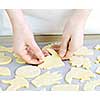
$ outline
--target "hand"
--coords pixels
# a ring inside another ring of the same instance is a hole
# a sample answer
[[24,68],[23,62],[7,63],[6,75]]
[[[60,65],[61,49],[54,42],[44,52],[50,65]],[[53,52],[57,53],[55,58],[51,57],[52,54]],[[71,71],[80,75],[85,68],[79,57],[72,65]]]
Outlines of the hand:
[[22,11],[23,10],[17,9],[7,9],[6,11],[10,19],[12,25],[14,36],[13,41],[13,45],[15,53],[16,53],[24,59],[27,63],[32,64],[38,64],[42,63],[42,60],[44,56],[42,52],[35,41],[31,30],[29,27],[27,22]]
[[27,63],[32,64],[39,64],[43,62],[42,60],[44,56],[42,52],[35,41],[32,33],[30,30],[25,30],[25,28],[23,29],[17,30],[19,29],[15,30],[14,31],[14,43],[13,41],[14,45],[13,43],[14,51],[16,53],[24,59]]
[[78,10],[73,10],[73,14],[72,15],[65,26],[64,32],[62,37],[61,44],[59,52],[59,56],[60,55],[62,59],[68,59],[72,56],[74,52],[82,46],[83,46],[84,32],[85,24],[89,14],[91,11],[92,10],[86,9],[82,9],[84,10],[76,9]]
[[63,60],[68,59],[73,55],[73,53],[83,45],[83,38],[84,34],[83,36],[84,30],[84,28],[79,26],[79,27],[75,25],[76,26],[68,24],[68,26],[66,26],[66,30],[65,28],[64,33],[62,37],[61,44],[59,52],[59,54]]

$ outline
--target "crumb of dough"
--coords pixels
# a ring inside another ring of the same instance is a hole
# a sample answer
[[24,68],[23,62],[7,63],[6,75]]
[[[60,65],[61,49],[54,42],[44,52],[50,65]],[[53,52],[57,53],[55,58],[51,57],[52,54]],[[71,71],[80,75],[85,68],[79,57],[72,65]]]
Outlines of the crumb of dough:
[[29,88],[29,82],[25,79],[22,77],[15,76],[15,78],[11,80],[2,80],[1,82],[5,84],[9,84],[10,86],[9,85],[6,91],[16,91],[21,88]]
[[43,87],[57,84],[60,84],[60,80],[62,79],[62,75],[60,73],[56,72],[52,72],[52,73],[49,71],[44,73],[32,80],[32,84],[37,87]]
[[11,57],[7,56],[4,56],[0,57],[0,65],[3,65],[11,63],[12,59]]
[[74,67],[82,67],[86,69],[90,69],[91,65],[91,62],[89,58],[80,56],[73,56],[69,59],[69,63]]
[[11,74],[10,70],[8,69],[10,68],[4,67],[0,67],[0,76],[10,76]]
[[90,80],[90,78],[94,78],[95,76],[95,75],[92,71],[81,68],[78,68],[72,67],[70,71],[67,73],[65,78],[66,82],[71,83],[72,79],[76,79],[84,81],[86,80]]
[[20,76],[24,78],[33,78],[39,75],[40,75],[41,71],[40,68],[39,68],[35,66],[30,65],[27,65],[19,67],[16,71],[16,75],[19,76]]
[[51,52],[51,55],[44,57],[44,63],[43,63],[39,65],[37,66],[42,69],[46,69],[57,68],[65,66],[64,65],[64,64],[58,54],[52,49],[48,48],[47,50],[48,50],[50,54]]
[[84,90],[87,91],[94,91],[97,86],[100,86],[100,79],[96,80],[91,80],[87,82],[86,83],[84,86]]
[[100,67],[97,67],[96,72],[98,74],[100,74]]
[[58,85],[54,85],[51,89],[51,91],[79,91],[79,85],[73,84],[60,84]]
[[82,47],[75,52],[74,53],[75,56],[84,56],[93,55],[94,53],[92,49],[88,49],[87,47]]
[[100,50],[100,44],[97,44],[95,47],[96,50]]

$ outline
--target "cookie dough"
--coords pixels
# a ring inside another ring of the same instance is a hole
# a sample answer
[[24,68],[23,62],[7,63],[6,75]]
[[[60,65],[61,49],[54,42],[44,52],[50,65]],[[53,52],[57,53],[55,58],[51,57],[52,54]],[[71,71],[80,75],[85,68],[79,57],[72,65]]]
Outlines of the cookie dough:
[[8,69],[10,68],[4,67],[0,67],[0,76],[10,76],[11,74],[10,70]]
[[32,84],[37,87],[43,87],[52,85],[57,84],[59,84],[61,79],[62,79],[62,77],[60,73],[56,72],[52,72],[52,73],[48,71],[49,72],[46,72],[44,73],[32,80]]
[[94,91],[97,86],[100,86],[100,79],[96,80],[92,80],[87,82],[84,86],[84,90],[87,91]]
[[100,44],[97,44],[95,47],[96,50],[100,50]]
[[54,85],[51,89],[51,91],[79,91],[79,85],[71,84],[60,84],[58,85]]
[[29,88],[29,82],[25,79],[22,77],[16,76],[14,79],[10,80],[2,80],[1,82],[5,84],[9,84],[11,86],[8,86],[7,91],[16,91],[21,88]]
[[0,65],[3,65],[11,63],[12,59],[12,58],[7,56],[4,56],[0,57]]
[[0,57],[4,56],[4,52],[0,52]]
[[80,56],[73,56],[69,59],[69,63],[74,67],[82,67],[86,69],[90,69],[91,65],[91,62],[89,58]]
[[26,64],[26,62],[21,58],[16,58],[16,63],[21,64]]
[[13,55],[16,59],[16,63],[21,64],[26,64],[26,62],[18,55],[14,53],[13,54]]
[[64,64],[61,59],[56,52],[52,49],[48,48],[49,49],[46,49],[51,55],[44,57],[44,63],[43,63],[37,66],[40,68],[42,69],[46,69],[57,68],[65,66],[64,65]]
[[95,74],[89,70],[84,69],[82,68],[78,68],[72,67],[70,71],[66,74],[65,78],[66,82],[71,83],[72,79],[76,79],[84,81],[85,80],[90,80],[90,78],[94,78],[95,76]]
[[10,48],[0,45],[0,52],[7,52],[12,53],[13,52],[13,48],[12,47],[8,47]]
[[40,75],[41,72],[40,68],[39,68],[35,66],[30,65],[27,65],[19,67],[16,71],[16,75],[20,77],[20,76],[24,78],[33,78],[39,75]]
[[74,51],[74,55],[79,56],[84,56],[93,55],[94,53],[92,49],[88,49],[87,47],[81,47],[80,49],[75,52]]
[[100,66],[96,69],[96,73],[99,74],[100,74]]

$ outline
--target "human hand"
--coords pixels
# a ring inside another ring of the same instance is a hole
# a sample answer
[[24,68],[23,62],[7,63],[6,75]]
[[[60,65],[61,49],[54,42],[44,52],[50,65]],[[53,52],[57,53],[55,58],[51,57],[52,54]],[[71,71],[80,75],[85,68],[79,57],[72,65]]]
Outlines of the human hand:
[[32,64],[39,64],[43,62],[43,60],[42,60],[44,56],[42,52],[35,41],[35,40],[31,31],[24,28],[25,29],[20,29],[14,30],[14,35],[13,44],[14,52],[23,58],[27,63]]

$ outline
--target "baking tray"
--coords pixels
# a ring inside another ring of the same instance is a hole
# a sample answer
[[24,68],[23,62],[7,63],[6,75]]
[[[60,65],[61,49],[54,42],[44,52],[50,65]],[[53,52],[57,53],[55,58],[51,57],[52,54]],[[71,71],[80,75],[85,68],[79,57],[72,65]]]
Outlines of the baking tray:
[[[40,47],[42,47],[48,44],[49,43],[60,42],[61,36],[62,35],[36,35],[35,37],[37,42]],[[0,81],[2,80],[10,79],[14,78],[15,74],[14,74],[17,68],[19,68],[19,67],[23,65],[21,64],[17,64],[15,60],[15,59],[12,54],[6,52],[6,55],[10,56],[14,59],[13,60],[10,64],[6,65],[2,65],[5,67],[8,67],[11,71],[11,73],[12,75],[8,77],[4,76],[0,76]],[[88,47],[89,48],[93,49],[94,48],[96,44],[100,44],[100,35],[98,34],[99,35],[94,34],[90,35],[92,34],[86,34],[85,37],[85,41],[84,45]],[[68,62],[69,61],[64,61],[65,64],[66,65],[60,68],[51,69],[50,71],[49,69],[49,71],[53,72],[56,71],[62,74],[63,78],[61,81],[62,85],[64,83],[66,83],[64,79],[65,77],[65,76],[71,68],[71,67]],[[37,88],[35,87],[31,84],[31,80],[34,80],[32,79],[28,79],[28,80],[30,83],[30,87],[28,88],[22,88],[18,90],[23,91],[50,91],[52,86],[44,87]],[[5,45],[3,46],[11,47],[12,45],[12,36],[0,36],[0,45]],[[100,67],[100,64],[94,64],[94,60],[95,61],[97,56],[100,55],[100,51],[94,50],[95,55],[93,56],[87,56],[91,59],[92,63],[93,61],[91,69],[93,73],[94,71],[94,74],[96,69],[99,65]],[[80,91],[83,91],[84,83],[85,85],[86,81],[82,82],[81,82],[78,80],[73,79],[72,84],[79,84],[80,87]],[[1,82],[0,82],[0,86],[3,90],[7,90],[5,89],[9,86],[7,85],[6,85]],[[96,73],[96,79],[100,79],[100,75],[97,75]],[[100,87],[99,86],[94,90],[100,91]],[[48,70],[42,70],[41,69],[41,73],[43,73],[47,71],[48,71]],[[95,78],[91,79],[94,80],[95,80]]]

